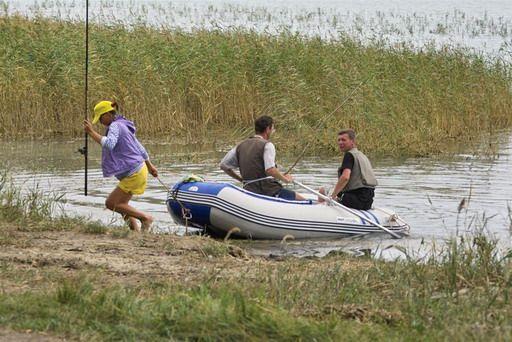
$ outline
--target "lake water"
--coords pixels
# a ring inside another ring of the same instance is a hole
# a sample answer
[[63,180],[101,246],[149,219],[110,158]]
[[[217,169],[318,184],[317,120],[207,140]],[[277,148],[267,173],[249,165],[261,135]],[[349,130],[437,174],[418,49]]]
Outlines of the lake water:
[[[301,255],[322,254],[333,249],[356,251],[366,248],[374,253],[396,254],[386,247],[393,245],[417,251],[434,241],[440,244],[447,239],[458,234],[471,233],[482,228],[491,235],[498,238],[502,247],[510,248],[511,219],[508,207],[512,205],[512,183],[510,179],[512,168],[512,136],[509,131],[494,136],[491,143],[496,147],[491,157],[479,157],[464,151],[442,158],[412,158],[403,160],[383,159],[374,159],[373,163],[380,185],[376,192],[375,206],[384,207],[396,210],[412,227],[410,237],[400,240],[392,240],[385,234],[359,239],[343,239],[332,241],[295,241],[287,245],[286,250],[277,242],[253,242],[248,246],[254,249],[254,253],[288,253]],[[35,142],[2,142],[0,149],[1,158],[8,163],[16,184],[26,189],[33,189],[37,186],[42,190],[65,194],[66,203],[64,207],[67,214],[84,216],[107,223],[121,224],[120,216],[104,209],[104,200],[117,184],[115,179],[103,179],[99,168],[100,152],[98,145],[90,142],[89,191],[88,197],[83,194],[84,173],[83,168],[83,157],[75,151],[82,145],[82,141],[41,141]],[[232,180],[218,168],[218,164],[228,147],[218,149],[208,145],[194,144],[181,145],[169,143],[157,143],[143,140],[165,183],[171,185],[192,172],[212,181],[228,182]],[[155,228],[158,232],[183,234],[184,227],[176,225],[166,211],[165,201],[168,191],[155,179],[150,177],[149,185],[146,193],[132,202],[134,206],[150,213],[156,218]],[[296,179],[314,188],[322,186],[330,187],[334,185],[340,158],[305,158],[295,167],[294,174]],[[281,159],[280,163],[285,166],[293,163],[293,158]],[[467,208],[457,211],[463,197],[468,204]]]
[[[274,33],[286,30],[309,36],[319,36],[329,39],[345,34],[365,42],[378,40],[383,41],[389,46],[404,43],[419,49],[427,45],[439,48],[446,45],[466,48],[490,57],[502,59],[508,62],[512,61],[512,1],[506,0],[476,1],[455,0],[439,1],[407,0],[378,0],[374,1],[344,0],[339,1],[331,0],[283,0],[279,1],[261,0],[244,1],[186,0],[167,1],[157,0],[91,0],[89,13],[90,21],[106,24],[147,24],[155,26],[189,31],[202,28],[223,30],[241,28],[263,32]],[[2,0],[4,12],[9,14],[18,13],[31,16],[38,15],[63,19],[82,20],[85,16],[85,0]]]
[[[287,30],[309,36],[317,35],[329,39],[347,34],[364,42],[383,40],[390,46],[403,42],[419,49],[429,45],[439,48],[444,44],[466,48],[508,62],[512,61],[512,0],[476,1],[449,0],[445,1],[395,0],[388,1],[328,0],[317,1],[293,0],[214,1],[198,0],[161,1],[151,0],[116,1],[90,0],[90,19],[95,22],[111,24],[145,24],[181,30],[242,28],[271,33]],[[398,160],[373,160],[380,183],[376,196],[375,206],[393,208],[412,225],[411,237],[401,240],[391,240],[386,235],[354,240],[291,242],[285,247],[278,243],[252,242],[254,253],[287,253],[299,255],[322,255],[330,250],[340,248],[353,251],[368,250],[386,257],[397,255],[388,246],[397,245],[419,251],[432,242],[440,243],[449,237],[484,226],[506,248],[510,247],[511,215],[508,208],[511,204],[512,139],[509,131],[493,137],[494,153],[484,153],[485,157],[476,157],[472,151],[459,151],[448,157]],[[119,222],[118,216],[104,209],[104,200],[117,183],[114,179],[102,179],[99,167],[99,148],[92,143],[89,185],[89,196],[83,196],[83,157],[74,151],[82,144],[78,141],[2,142],[0,149],[3,161],[9,161],[16,183],[28,188],[38,186],[45,190],[66,194],[66,213],[86,216],[106,222]],[[230,181],[217,165],[225,150],[203,145],[182,145],[144,141],[165,182],[171,185],[192,171],[214,181]],[[85,0],[12,0],[0,2],[0,13],[34,15],[74,20],[84,20]],[[295,178],[314,188],[334,185],[339,158],[305,158],[295,169]],[[153,178],[146,194],[134,202],[135,206],[156,216],[156,228],[162,232],[181,232],[182,228],[173,223],[165,209],[166,190]],[[459,213],[457,208],[463,197],[470,204]],[[284,166],[293,163],[293,159],[280,161]]]

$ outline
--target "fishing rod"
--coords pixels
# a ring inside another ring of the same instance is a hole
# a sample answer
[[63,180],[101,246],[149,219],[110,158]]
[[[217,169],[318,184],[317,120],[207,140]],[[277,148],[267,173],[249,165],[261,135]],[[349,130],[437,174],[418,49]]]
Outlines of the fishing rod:
[[[86,0],[85,30],[85,71],[84,94],[84,119],[87,120],[88,115],[88,75],[89,53],[89,0]],[[84,195],[87,196],[88,192],[88,135],[85,131],[84,142],[84,147],[77,149],[84,157],[85,164],[84,167]]]
[[[373,75],[361,81],[351,92],[344,100],[343,102],[327,115],[322,117],[314,128],[314,130],[317,130],[320,126],[326,119],[330,117],[335,113],[342,107],[345,105],[345,104],[354,94],[362,85],[366,83],[376,75]],[[285,173],[285,174],[289,174],[305,154],[310,144],[306,144],[306,145],[301,153],[292,165]]]

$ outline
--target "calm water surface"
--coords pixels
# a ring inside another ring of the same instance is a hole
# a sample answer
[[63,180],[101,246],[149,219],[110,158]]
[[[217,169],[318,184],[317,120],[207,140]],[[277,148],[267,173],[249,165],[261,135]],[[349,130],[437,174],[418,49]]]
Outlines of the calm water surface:
[[[404,42],[416,48],[421,48],[427,45],[439,48],[445,45],[461,47],[510,62],[512,58],[512,0],[490,0],[486,1],[466,0],[375,0],[371,1],[349,0],[282,0],[278,1],[262,0],[176,0],[172,1],[156,0],[90,0],[89,17],[91,21],[106,24],[143,24],[189,31],[197,29],[218,29],[223,30],[241,28],[254,30],[258,32],[274,33],[286,30],[309,36],[318,36],[329,39],[347,35],[364,42],[379,40],[391,46]],[[39,15],[61,19],[82,20],[85,16],[85,1],[71,0],[0,0],[5,13],[19,13],[30,16]]]
[[[184,0],[168,1],[150,0],[114,1],[90,0],[90,19],[97,22],[130,24],[141,23],[185,30],[242,28],[271,33],[286,29],[306,35],[315,35],[327,38],[338,37],[341,32],[363,41],[382,40],[391,45],[404,42],[418,48],[430,45],[439,47],[446,44],[465,48],[510,62],[512,58],[512,0],[477,1],[473,0],[385,0],[366,1],[354,0],[283,0],[279,1],[261,0]],[[394,257],[397,251],[387,246],[399,245],[418,252],[430,246],[431,242],[440,243],[447,238],[482,226],[497,237],[503,247],[510,247],[510,212],[512,185],[512,140],[510,132],[495,137],[499,152],[491,157],[476,157],[470,152],[460,152],[448,158],[432,158],[373,161],[380,184],[376,194],[375,205],[394,209],[412,225],[411,237],[399,241],[388,239],[385,235],[353,240],[292,242],[285,247],[277,243],[251,242],[255,253],[289,253],[299,255],[322,255],[335,248],[353,251],[369,250],[373,253]],[[15,181],[26,188],[36,187],[66,194],[65,212],[86,216],[106,222],[119,222],[118,216],[104,209],[104,200],[117,183],[114,179],[102,179],[99,167],[99,148],[92,146],[88,197],[83,196],[83,158],[75,151],[82,143],[77,141],[48,141],[50,142],[1,143],[0,153],[14,171]],[[211,146],[163,144],[144,141],[165,182],[172,185],[191,171],[214,181],[231,181],[217,166],[227,147],[221,151]],[[69,0],[17,0],[1,1],[3,13],[46,16],[62,19],[83,20],[85,1]],[[295,168],[295,178],[315,188],[322,186],[333,187],[339,158],[306,158]],[[182,228],[173,223],[165,209],[166,190],[152,178],[146,194],[134,202],[134,206],[154,214],[159,232],[181,232]],[[459,212],[457,208],[464,197],[469,206]],[[282,165],[292,164],[292,160],[280,160]]]
[[[343,239],[331,241],[294,241],[283,247],[279,242],[248,242],[254,253],[269,254],[322,255],[333,249],[352,251],[368,250],[384,256],[395,256],[397,251],[386,247],[398,245],[419,253],[434,243],[441,245],[449,237],[483,228],[488,233],[498,238],[502,247],[510,248],[511,217],[507,206],[512,206],[512,183],[509,178],[512,173],[512,134],[504,133],[495,137],[498,152],[491,157],[480,157],[464,153],[458,153],[448,158],[414,158],[403,160],[384,159],[374,160],[375,170],[380,183],[376,193],[375,205],[396,210],[412,227],[410,237],[400,240],[389,239],[385,234],[355,239]],[[16,184],[26,189],[34,189],[37,185],[41,190],[65,194],[64,210],[67,214],[84,216],[107,223],[121,224],[120,216],[104,209],[104,200],[117,184],[115,179],[103,179],[99,166],[100,151],[97,144],[91,144],[89,171],[89,195],[84,197],[83,190],[84,176],[82,156],[74,151],[82,145],[82,141],[47,141],[43,142],[2,142],[0,152],[3,160],[7,161]],[[163,181],[171,186],[189,173],[196,173],[211,181],[227,182],[232,180],[218,168],[218,163],[228,147],[221,149],[206,145],[185,145],[155,143],[142,139],[159,171]],[[184,227],[176,225],[166,211],[165,202],[167,191],[156,179],[150,177],[147,193],[133,201],[134,206],[150,213],[156,218],[155,226],[158,232],[183,234]],[[306,158],[296,166],[294,174],[296,179],[314,188],[333,187],[340,158]],[[464,197],[469,205],[458,213],[458,206]],[[291,165],[293,159],[280,161],[282,165]]]

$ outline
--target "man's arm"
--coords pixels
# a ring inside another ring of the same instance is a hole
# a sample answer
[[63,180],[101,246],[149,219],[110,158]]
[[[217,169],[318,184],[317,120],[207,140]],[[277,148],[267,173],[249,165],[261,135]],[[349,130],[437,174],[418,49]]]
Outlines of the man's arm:
[[264,158],[265,172],[267,175],[271,176],[277,180],[284,181],[282,182],[288,183],[292,182],[293,178],[290,174],[284,175],[277,169],[275,162],[275,158],[276,154],[275,147],[272,142],[268,142],[265,146],[263,158]]
[[338,194],[342,191],[348,183],[351,175],[351,171],[354,165],[354,156],[350,153],[345,153],[342,163],[342,171],[341,175],[340,175],[331,195],[331,198],[336,199]]
[[227,174],[231,177],[241,182],[243,182],[243,181],[242,177],[235,172],[234,169],[238,167],[238,162],[236,154],[236,147],[235,147],[228,152],[222,160],[220,164],[220,168]]
[[286,183],[288,183],[292,182],[293,178],[291,175],[287,174],[288,175],[283,175],[276,167],[272,167],[266,170],[265,169],[266,174],[278,180],[280,180]]
[[345,168],[347,169],[344,169],[335,186],[331,195],[331,198],[336,199],[338,194],[344,189],[348,182],[350,178],[351,173],[351,169]]
[[241,176],[236,173],[233,169],[224,169],[221,165],[221,169],[227,174],[233,178],[241,182],[243,182],[243,180]]

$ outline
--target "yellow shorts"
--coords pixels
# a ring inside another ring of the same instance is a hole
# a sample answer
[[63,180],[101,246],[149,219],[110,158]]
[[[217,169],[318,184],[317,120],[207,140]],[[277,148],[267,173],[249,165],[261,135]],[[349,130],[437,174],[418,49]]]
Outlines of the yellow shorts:
[[146,188],[147,184],[148,170],[146,164],[144,163],[141,169],[135,173],[129,176],[124,178],[119,182],[118,187],[125,192],[132,195],[138,195],[143,194]]

